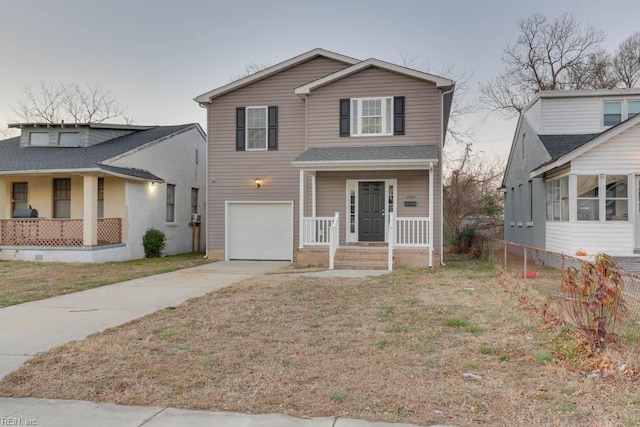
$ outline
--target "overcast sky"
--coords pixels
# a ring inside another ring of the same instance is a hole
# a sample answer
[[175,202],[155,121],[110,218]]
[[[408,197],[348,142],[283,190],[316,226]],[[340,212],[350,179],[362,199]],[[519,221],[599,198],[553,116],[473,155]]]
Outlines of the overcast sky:
[[[599,25],[607,34],[606,49],[612,52],[621,41],[640,29],[640,4],[639,0],[609,1],[579,0],[496,1],[464,0],[433,1],[423,0],[314,0],[223,1],[209,0],[110,0],[98,2],[90,0],[0,0],[0,128],[18,119],[11,109],[21,97],[25,85],[37,86],[41,82],[97,82],[117,95],[137,124],[172,124],[198,122],[205,126],[205,111],[192,101],[195,96],[227,83],[248,64],[254,62],[272,65],[317,47],[330,50],[360,59],[372,57],[398,63],[401,53],[416,58],[416,65],[437,72],[447,63],[458,71],[472,73],[471,89],[477,90],[478,82],[489,80],[502,70],[501,57],[503,48],[517,38],[517,20],[537,12],[553,18],[564,12],[573,13],[580,22]],[[507,155],[516,121],[493,114],[485,122],[474,145],[474,150]],[[481,112],[467,120],[469,124],[477,123],[488,114]]]

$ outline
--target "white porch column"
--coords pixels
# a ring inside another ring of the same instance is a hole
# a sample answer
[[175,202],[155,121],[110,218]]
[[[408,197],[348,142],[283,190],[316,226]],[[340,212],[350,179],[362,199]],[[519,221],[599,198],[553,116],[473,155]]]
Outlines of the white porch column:
[[303,248],[303,229],[304,225],[303,221],[304,217],[304,209],[305,201],[304,203],[305,184],[304,179],[305,173],[302,168],[299,173],[300,173],[299,178],[299,201],[298,205],[299,213],[299,241],[298,248],[301,249]]
[[97,244],[97,206],[98,178],[95,176],[83,176],[83,244],[85,246],[93,246]]
[[9,182],[2,179],[0,179],[0,218],[11,218],[12,213],[11,210],[11,199],[10,188]]
[[315,171],[311,173],[312,187],[312,213],[311,217],[316,217],[316,171]]
[[433,163],[430,163],[429,168],[429,268],[433,267],[433,255],[434,237],[433,233],[434,215],[434,197],[433,168]]

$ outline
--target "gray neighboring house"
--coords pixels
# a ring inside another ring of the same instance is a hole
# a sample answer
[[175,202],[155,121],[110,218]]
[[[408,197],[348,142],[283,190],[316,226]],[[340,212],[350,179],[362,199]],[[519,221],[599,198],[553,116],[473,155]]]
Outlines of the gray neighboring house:
[[360,60],[321,49],[315,49],[198,96],[194,100],[207,109],[210,183],[208,197],[209,232],[207,238],[208,255],[213,259],[291,260],[300,265],[331,265],[335,255],[336,268],[387,268],[390,242],[394,248],[391,255],[395,265],[438,266],[442,255],[442,153],[454,88],[451,80],[375,59]]
[[632,89],[555,91],[542,91],[521,111],[502,184],[505,195],[505,217],[504,232],[505,240],[573,255],[578,251],[585,251],[588,255],[603,252],[618,256],[631,255],[640,249],[640,88]]
[[[141,126],[97,123],[75,124],[27,123],[9,126],[21,130],[20,136],[0,142],[0,259],[9,260],[96,262],[127,260],[143,257],[142,237],[148,228],[154,227],[164,232],[167,238],[166,254],[173,254],[191,251],[195,228],[204,227],[193,214],[203,213],[206,181],[206,143],[204,133],[198,124],[170,126]],[[204,241],[197,245],[203,249]]]

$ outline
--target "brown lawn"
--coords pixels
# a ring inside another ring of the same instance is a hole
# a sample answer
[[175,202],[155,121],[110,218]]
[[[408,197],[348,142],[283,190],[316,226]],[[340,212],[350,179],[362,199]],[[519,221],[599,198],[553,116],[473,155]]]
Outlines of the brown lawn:
[[[385,276],[361,279],[324,279],[279,275],[253,279],[73,343],[62,346],[33,359],[0,383],[1,396],[28,396],[257,413],[284,413],[296,416],[344,416],[371,420],[434,424],[635,426],[640,418],[640,397],[636,358],[624,360],[628,368],[622,372],[618,368],[625,356],[623,343],[603,357],[590,359],[569,330],[543,320],[542,309],[546,299],[533,285],[521,285],[508,276],[500,275],[492,265],[476,261],[459,261],[433,272],[400,270]],[[599,362],[601,371],[595,379],[586,376]],[[468,373],[479,375],[482,379],[466,379]]]
[[203,258],[203,254],[186,254],[176,256],[120,262],[103,263],[99,264],[34,262],[10,261],[0,261],[0,307],[12,305],[21,303],[79,291],[132,279],[176,270],[195,266],[210,262]]

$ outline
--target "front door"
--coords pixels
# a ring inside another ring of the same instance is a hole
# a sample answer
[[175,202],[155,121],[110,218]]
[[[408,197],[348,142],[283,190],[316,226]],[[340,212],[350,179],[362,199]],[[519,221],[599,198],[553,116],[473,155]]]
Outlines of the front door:
[[[635,235],[634,244],[635,248],[634,252],[640,252],[640,176],[635,176],[635,199],[634,203],[635,217],[634,231]],[[630,196],[630,200],[632,199]]]
[[384,199],[384,182],[359,182],[358,215],[358,240],[362,242],[385,242]]

